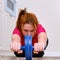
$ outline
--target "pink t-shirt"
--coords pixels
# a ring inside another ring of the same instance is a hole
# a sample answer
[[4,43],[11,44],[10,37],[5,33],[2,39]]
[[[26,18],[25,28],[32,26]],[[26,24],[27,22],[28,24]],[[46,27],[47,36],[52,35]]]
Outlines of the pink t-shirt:
[[[46,32],[44,28],[43,28],[41,24],[38,24],[37,31],[33,39],[32,40],[32,45],[35,45],[33,44],[38,42],[38,34],[42,32]],[[24,45],[24,38],[21,32],[21,30],[20,32],[18,28],[16,28],[14,29],[12,34],[18,34],[21,38],[21,44]]]

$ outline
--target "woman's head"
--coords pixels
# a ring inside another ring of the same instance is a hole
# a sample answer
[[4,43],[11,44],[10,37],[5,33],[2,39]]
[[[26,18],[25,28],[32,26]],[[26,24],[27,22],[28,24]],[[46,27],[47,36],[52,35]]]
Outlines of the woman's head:
[[36,16],[32,13],[26,12],[26,9],[22,10],[19,12],[19,13],[17,21],[16,26],[23,34],[24,35],[30,35],[34,36],[34,35],[36,32],[37,27],[38,23]]

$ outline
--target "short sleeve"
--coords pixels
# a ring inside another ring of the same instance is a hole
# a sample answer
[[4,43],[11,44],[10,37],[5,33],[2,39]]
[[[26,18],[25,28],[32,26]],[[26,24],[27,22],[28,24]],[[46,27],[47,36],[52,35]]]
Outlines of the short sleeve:
[[15,28],[12,33],[13,34],[18,34],[20,36],[21,33],[20,32],[18,28]]
[[38,24],[37,30],[37,34],[41,33],[42,32],[46,32],[44,28],[41,24]]

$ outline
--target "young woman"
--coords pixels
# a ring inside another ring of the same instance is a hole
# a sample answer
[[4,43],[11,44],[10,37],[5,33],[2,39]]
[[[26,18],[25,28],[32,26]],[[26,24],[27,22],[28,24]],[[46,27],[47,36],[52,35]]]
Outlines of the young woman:
[[41,24],[39,24],[36,16],[35,15],[35,14],[27,12],[25,8],[23,11],[22,9],[19,13],[18,18],[16,24],[16,26],[13,31],[12,36],[11,49],[17,57],[23,56],[24,58],[25,52],[21,50],[20,51],[20,47],[24,45],[24,36],[29,35],[33,36],[32,37],[32,44],[34,47],[33,56],[36,57],[36,56],[41,57],[44,55],[44,49],[47,45],[47,36],[46,32],[44,28]]

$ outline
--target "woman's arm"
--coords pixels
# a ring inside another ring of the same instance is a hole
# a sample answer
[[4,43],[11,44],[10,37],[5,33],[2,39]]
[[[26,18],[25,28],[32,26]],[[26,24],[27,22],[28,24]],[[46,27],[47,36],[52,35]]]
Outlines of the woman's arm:
[[17,34],[12,34],[12,39],[11,37],[12,41],[13,42],[20,42],[21,39],[19,35]]
[[38,34],[38,43],[42,44],[43,49],[46,45],[47,40],[47,36],[46,32],[42,32]]
[[38,52],[43,51],[46,45],[47,39],[47,37],[46,32],[42,32],[38,34],[38,43],[35,43],[34,46],[34,53],[38,54]]
[[11,46],[11,50],[15,52],[15,51],[19,53],[22,53],[22,50],[20,50],[21,45],[20,41],[21,43],[21,39],[19,35],[17,34],[12,34],[12,38],[10,39],[12,39]]

